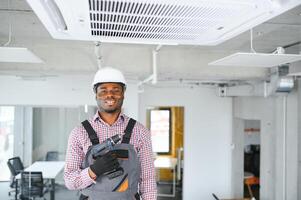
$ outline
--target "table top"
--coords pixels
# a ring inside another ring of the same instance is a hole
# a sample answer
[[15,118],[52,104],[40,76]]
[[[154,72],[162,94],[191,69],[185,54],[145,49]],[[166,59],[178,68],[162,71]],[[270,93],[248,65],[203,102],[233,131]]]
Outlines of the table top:
[[[38,171],[42,172],[43,178],[48,179],[55,179],[58,174],[63,170],[65,163],[64,161],[38,161],[36,162],[35,162],[24,170],[25,171]],[[21,178],[21,174],[16,175],[16,179],[20,179]]]
[[160,157],[156,158],[154,162],[155,168],[164,168],[171,169],[175,168],[176,164],[177,164],[177,160],[176,158],[164,157]]

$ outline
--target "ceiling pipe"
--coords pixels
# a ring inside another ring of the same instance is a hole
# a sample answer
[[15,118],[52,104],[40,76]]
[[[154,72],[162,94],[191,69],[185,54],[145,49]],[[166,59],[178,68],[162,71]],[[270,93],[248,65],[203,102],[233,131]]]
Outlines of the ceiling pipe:
[[102,43],[98,42],[95,42],[95,52],[94,52],[96,56],[98,69],[101,69],[102,65],[102,58],[100,48],[100,44]]
[[[9,11],[8,16],[9,22],[9,26],[8,35],[9,33],[8,37],[8,41],[4,44],[3,45],[4,47],[8,46],[11,42],[12,34],[12,28],[11,15]],[[10,4],[10,0],[8,0],[8,9],[10,9],[11,5]]]
[[144,84],[150,82],[151,80],[153,85],[156,84],[158,79],[157,78],[157,55],[159,51],[162,47],[162,45],[158,45],[155,49],[155,50],[152,51],[152,64],[153,74],[152,74],[148,77],[142,81],[138,83],[138,87],[140,87]]
[[158,45],[155,50],[152,51],[153,65],[153,73],[152,84],[156,84],[157,82],[157,55],[159,51],[162,47],[162,45]]

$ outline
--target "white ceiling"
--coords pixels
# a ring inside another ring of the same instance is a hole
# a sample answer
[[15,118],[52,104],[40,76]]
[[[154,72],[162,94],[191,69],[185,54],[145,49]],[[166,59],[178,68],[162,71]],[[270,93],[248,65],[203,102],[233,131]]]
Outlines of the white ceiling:
[[[8,0],[0,0],[0,44],[1,46],[8,41],[9,24],[11,21],[12,33],[12,40],[9,45],[13,47],[27,47],[42,59],[46,63],[40,64],[0,63],[0,74],[21,75],[48,75],[71,74],[93,74],[97,69],[97,64],[94,52],[94,43],[90,42],[56,40],[52,39],[47,31],[33,12],[25,0],[10,0],[10,8],[8,5]],[[229,55],[238,51],[250,52],[250,33],[246,32],[219,45],[211,47],[205,46],[163,46],[158,54],[158,80],[165,80],[250,80],[265,79],[269,73],[269,69],[262,68],[230,67],[224,67],[208,66],[208,63],[219,58]],[[254,39],[253,46],[256,51],[264,53],[272,52],[279,46],[283,46],[295,43],[301,41],[301,5],[273,19],[254,28]],[[103,65],[112,66],[123,70],[128,78],[141,80],[149,76],[152,72],[152,51],[155,47],[154,45],[118,44],[102,43],[101,48],[103,60]],[[286,49],[286,53],[295,53],[299,54],[301,50],[301,44]]]

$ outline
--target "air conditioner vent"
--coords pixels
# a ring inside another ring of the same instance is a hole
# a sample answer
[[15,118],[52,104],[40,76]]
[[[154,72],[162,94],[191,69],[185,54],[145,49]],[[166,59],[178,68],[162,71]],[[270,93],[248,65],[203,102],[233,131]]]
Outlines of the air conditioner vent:
[[197,41],[204,37],[210,31],[222,30],[226,25],[223,24],[226,18],[229,23],[231,23],[236,19],[237,19],[242,11],[248,16],[250,11],[250,4],[231,5],[221,4],[200,3],[195,5],[175,4],[167,4],[147,1],[143,2],[118,0],[113,1],[105,0],[89,0],[90,17],[91,25],[91,32],[92,36],[118,37],[123,38],[150,39],[158,40],[183,41]]
[[[300,0],[281,1],[277,0],[199,0],[104,0],[27,0],[33,9],[52,36],[57,39],[87,40],[92,41],[127,43],[160,44],[210,45],[216,45],[239,34],[284,12],[289,9],[301,4]],[[59,26],[55,23],[59,21]],[[57,7],[50,6],[55,4]]]

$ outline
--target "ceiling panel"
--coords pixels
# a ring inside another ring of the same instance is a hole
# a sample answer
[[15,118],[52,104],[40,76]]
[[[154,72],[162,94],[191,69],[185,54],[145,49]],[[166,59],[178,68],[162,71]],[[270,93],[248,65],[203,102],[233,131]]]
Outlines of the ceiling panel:
[[[97,65],[96,58],[94,54],[94,42],[69,41],[55,40],[51,38],[49,34],[31,9],[24,0],[12,0],[11,5],[12,11],[7,12],[7,1],[1,0],[0,5],[0,45],[8,42],[8,35],[9,13],[12,24],[12,40],[9,46],[20,47],[26,47],[30,49],[38,56],[46,62],[43,64],[24,64],[0,63],[0,74],[60,74],[93,74],[97,69]],[[248,31],[219,45],[210,47],[193,45],[169,46],[163,46],[158,55],[158,78],[166,80],[175,79],[203,80],[214,79],[265,79],[269,72],[267,69],[249,68],[231,67],[216,67],[208,66],[208,63],[218,58],[233,54],[238,51],[250,52],[250,32]],[[151,74],[152,70],[152,50],[156,47],[153,45],[144,45],[122,44],[103,43],[101,49],[103,57],[103,64],[122,69],[128,77],[135,79],[143,79]],[[254,47],[257,51],[265,53],[272,51],[278,46],[290,44],[301,40],[301,22],[300,18],[301,6],[291,11],[254,28]],[[287,49],[289,53],[293,53],[300,52],[300,45],[298,45]]]

